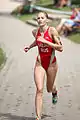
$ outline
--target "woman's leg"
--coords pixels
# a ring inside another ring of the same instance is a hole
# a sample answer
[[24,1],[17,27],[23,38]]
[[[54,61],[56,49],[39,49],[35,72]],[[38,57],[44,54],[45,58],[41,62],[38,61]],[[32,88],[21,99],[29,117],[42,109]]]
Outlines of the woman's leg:
[[60,0],[60,6],[58,7],[63,7],[67,5],[68,1],[69,0]]
[[42,102],[42,97],[43,91],[44,81],[45,71],[39,62],[36,62],[35,68],[34,71],[34,78],[37,90],[36,89],[35,103],[36,114],[39,118],[41,116]]
[[56,28],[56,29],[60,35],[62,32],[62,31],[64,24],[68,19],[63,19],[65,18],[61,19],[60,23],[59,24]]
[[50,92],[55,93],[56,91],[56,86],[54,86],[55,78],[57,73],[58,67],[57,62],[50,64],[47,71],[47,91]]
[[67,36],[72,30],[72,29],[71,25],[65,24],[64,25],[62,29],[64,35]]

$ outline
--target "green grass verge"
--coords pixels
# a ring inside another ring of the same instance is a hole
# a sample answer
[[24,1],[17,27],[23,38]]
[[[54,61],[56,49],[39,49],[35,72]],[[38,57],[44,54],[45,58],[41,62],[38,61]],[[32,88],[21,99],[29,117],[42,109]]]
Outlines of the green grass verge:
[[46,8],[48,8],[57,10],[66,11],[71,11],[71,8],[70,7],[66,7],[66,6],[62,8],[56,8],[53,4],[54,2],[50,0],[41,0],[39,1],[35,4]]
[[69,38],[69,39],[74,42],[80,44],[80,32],[78,33],[73,34],[67,37]]
[[15,18],[16,17],[21,20],[21,21],[26,22],[26,20],[33,19],[34,16],[36,16],[36,14],[25,14],[18,16],[19,15],[16,16],[15,14]]
[[1,47],[0,50],[0,70],[1,70],[6,61],[6,56]]

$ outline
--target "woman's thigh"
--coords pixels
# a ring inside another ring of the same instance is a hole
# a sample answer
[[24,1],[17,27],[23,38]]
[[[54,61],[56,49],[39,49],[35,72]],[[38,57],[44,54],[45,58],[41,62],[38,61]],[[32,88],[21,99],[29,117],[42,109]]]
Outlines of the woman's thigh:
[[53,89],[54,81],[55,83],[55,78],[57,73],[58,67],[57,62],[51,64],[50,65],[47,71],[47,89],[49,92]]
[[36,64],[34,70],[34,78],[36,86],[38,90],[42,90],[43,88],[44,83],[45,71],[44,69],[39,62],[36,62]]

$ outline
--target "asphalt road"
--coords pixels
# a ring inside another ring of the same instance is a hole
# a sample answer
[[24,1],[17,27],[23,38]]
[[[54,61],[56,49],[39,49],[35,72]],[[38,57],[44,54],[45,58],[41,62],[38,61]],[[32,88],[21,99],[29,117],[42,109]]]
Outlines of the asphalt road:
[[[37,48],[33,48],[35,49],[29,51],[27,55],[23,50],[25,45],[29,45],[34,39],[31,32],[33,28],[33,27],[28,25],[17,19],[10,16],[0,16],[0,46],[2,46],[5,52],[7,57],[7,61],[3,69],[0,73],[0,120],[34,120],[35,114],[34,102],[35,90],[36,90],[34,82],[34,73],[33,75],[34,70],[34,66],[37,54]],[[64,49],[63,53],[56,52],[57,60],[58,60],[59,68],[56,80],[56,82],[58,89],[58,93],[59,97],[58,102],[56,105],[52,105],[51,100],[51,94],[47,93],[45,85],[44,84],[43,109],[43,120],[80,120],[80,69],[80,45],[78,44],[73,43],[69,40],[64,38],[61,38],[63,43]]]
[[0,13],[4,12],[5,13],[9,13],[13,11],[11,10],[13,10],[18,6],[22,4],[22,2],[18,2],[17,0],[0,0]]

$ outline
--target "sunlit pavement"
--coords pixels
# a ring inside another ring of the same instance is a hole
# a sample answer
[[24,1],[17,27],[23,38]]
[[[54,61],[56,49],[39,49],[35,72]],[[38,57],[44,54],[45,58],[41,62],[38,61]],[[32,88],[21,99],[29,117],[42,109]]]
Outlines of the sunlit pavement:
[[21,2],[18,2],[15,0],[16,1],[12,0],[0,0],[0,13],[3,12],[9,13],[13,11],[11,10],[13,10],[18,6],[22,4]]

